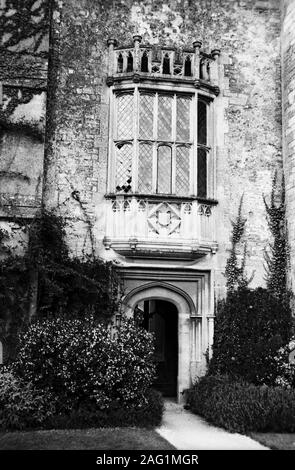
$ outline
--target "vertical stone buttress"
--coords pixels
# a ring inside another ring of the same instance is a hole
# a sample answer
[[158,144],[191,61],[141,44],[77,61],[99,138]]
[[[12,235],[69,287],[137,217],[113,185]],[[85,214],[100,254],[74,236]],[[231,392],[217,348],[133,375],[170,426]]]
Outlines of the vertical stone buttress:
[[295,0],[282,0],[282,29],[281,33],[282,77],[282,95],[283,127],[283,161],[286,191],[286,213],[290,250],[290,282],[293,292],[295,288]]

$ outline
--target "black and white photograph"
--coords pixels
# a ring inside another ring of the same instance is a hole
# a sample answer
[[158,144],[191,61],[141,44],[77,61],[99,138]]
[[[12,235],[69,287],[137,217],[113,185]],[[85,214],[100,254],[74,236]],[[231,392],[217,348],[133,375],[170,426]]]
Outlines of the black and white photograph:
[[[221,465],[222,455],[253,464],[260,458],[271,464],[277,450],[295,451],[295,0],[0,0],[0,457],[30,464],[35,459],[55,463],[58,455],[86,468],[112,465],[123,468],[140,465],[208,465],[214,454]],[[243,451],[222,454],[214,451]]]

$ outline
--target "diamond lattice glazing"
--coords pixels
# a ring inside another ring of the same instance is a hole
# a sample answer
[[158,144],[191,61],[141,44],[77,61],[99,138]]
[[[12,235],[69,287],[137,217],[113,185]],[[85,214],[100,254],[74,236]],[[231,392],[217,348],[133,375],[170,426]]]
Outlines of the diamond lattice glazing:
[[152,189],[152,165],[153,161],[152,160],[153,150],[151,145],[147,144],[143,144],[139,146],[138,170],[138,188],[139,192],[145,193],[149,193]]
[[176,151],[176,195],[188,195],[189,191],[189,166],[190,168],[189,153],[190,149],[186,147],[178,147]]
[[116,184],[116,190],[119,192],[123,192],[127,193],[131,191],[132,176],[131,171],[132,173],[132,160],[133,146],[130,144],[126,144],[117,148]]
[[158,163],[157,186],[157,193],[164,193],[168,194],[172,192],[171,183],[172,163],[172,159],[171,148],[168,146],[162,146],[164,145],[158,147]]
[[190,116],[189,117],[190,111],[190,101],[191,101],[189,97],[177,97],[177,110],[176,121],[177,125],[176,138],[179,141],[185,141],[185,142],[189,141],[190,133],[190,124],[189,120]]
[[139,121],[139,137],[142,139],[153,139],[153,123],[154,109],[154,105],[155,95],[146,95],[142,94],[140,97]]
[[158,98],[158,139],[171,140],[172,126],[172,108],[173,96],[159,95]]
[[125,94],[127,95],[118,96],[117,99],[117,139],[131,139],[133,136],[133,130],[134,108],[134,101],[133,94]]

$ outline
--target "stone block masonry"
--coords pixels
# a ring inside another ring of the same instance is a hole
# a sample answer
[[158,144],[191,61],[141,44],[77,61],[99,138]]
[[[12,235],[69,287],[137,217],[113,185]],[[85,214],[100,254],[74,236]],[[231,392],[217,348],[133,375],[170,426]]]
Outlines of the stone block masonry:
[[[69,234],[74,241],[74,252],[84,249],[87,236],[87,221],[91,220],[95,236],[97,253],[104,256],[105,252],[102,243],[105,225],[105,198],[107,179],[109,112],[108,89],[106,85],[107,69],[107,39],[114,36],[120,44],[131,43],[133,34],[142,34],[142,43],[181,47],[190,46],[195,39],[201,39],[205,52],[217,47],[222,51],[220,60],[223,79],[221,94],[216,100],[216,192],[218,219],[218,236],[219,250],[216,256],[216,287],[222,293],[224,289],[223,273],[230,244],[231,220],[236,216],[240,198],[244,193],[244,214],[247,218],[248,259],[247,266],[249,273],[256,271],[252,286],[264,284],[263,252],[269,240],[262,195],[270,193],[273,174],[282,167],[280,36],[280,10],[277,2],[227,0],[177,1],[112,1],[71,0],[57,3],[52,26],[52,69],[50,78],[50,107],[47,111],[48,133],[45,203],[54,207],[58,202],[70,219]],[[72,195],[73,191],[79,191],[82,206]]]

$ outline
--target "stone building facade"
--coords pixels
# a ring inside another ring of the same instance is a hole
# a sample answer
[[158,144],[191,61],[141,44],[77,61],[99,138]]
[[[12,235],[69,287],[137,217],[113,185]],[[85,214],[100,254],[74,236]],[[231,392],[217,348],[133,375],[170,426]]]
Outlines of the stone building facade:
[[[93,234],[96,254],[106,260],[115,260],[124,282],[124,310],[131,316],[136,308],[143,312],[147,325],[156,335],[162,391],[179,396],[206,368],[206,358],[213,340],[215,301],[225,294],[224,270],[230,247],[231,221],[235,218],[243,195],[243,214],[247,219],[246,230],[248,275],[253,274],[252,287],[264,285],[264,251],[270,239],[262,195],[270,195],[273,176],[285,174],[289,233],[292,250],[290,281],[294,276],[294,164],[294,34],[292,26],[295,13],[295,1],[222,0],[178,1],[153,0],[131,1],[60,0],[54,3],[51,15],[46,120],[46,138],[44,168],[41,156],[43,148],[23,143],[19,148],[7,131],[2,141],[2,152],[7,141],[6,159],[15,154],[34,174],[27,185],[36,198],[40,194],[33,182],[43,173],[42,198],[46,207],[57,208],[67,219],[69,244],[73,253],[78,256],[93,248]],[[14,78],[6,72],[2,77],[4,107],[9,108],[9,87]],[[2,172],[0,176],[7,180],[0,193],[21,192],[13,186],[15,180]],[[27,113],[32,103],[41,109],[41,95],[36,88],[35,94],[24,112],[21,103],[16,114]],[[29,206],[29,194],[25,203],[17,202],[15,206]],[[25,153],[26,144],[37,153]],[[7,224],[10,218],[7,212],[2,219]]]

